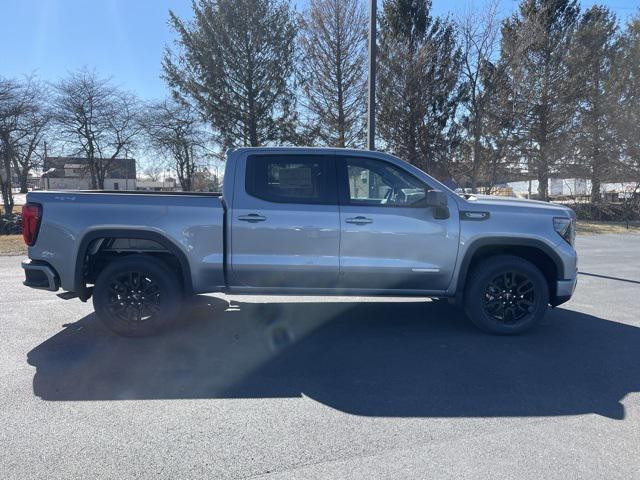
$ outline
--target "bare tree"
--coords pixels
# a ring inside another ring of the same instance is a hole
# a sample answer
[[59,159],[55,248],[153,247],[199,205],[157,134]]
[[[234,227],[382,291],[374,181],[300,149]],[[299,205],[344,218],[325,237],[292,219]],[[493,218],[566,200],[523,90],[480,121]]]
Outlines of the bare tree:
[[154,182],[159,181],[162,174],[164,170],[164,161],[158,161],[154,159],[149,163],[146,166],[143,171],[144,175],[150,180]]
[[72,145],[76,154],[82,154],[87,160],[87,169],[92,189],[104,189],[104,180],[115,159],[121,156],[128,156],[132,150],[141,131],[138,103],[134,95],[123,91],[113,86],[110,80],[98,78],[95,72],[80,70],[57,82],[54,86],[53,112],[55,123],[62,138]]
[[2,196],[5,216],[11,216],[14,205],[12,192],[11,173],[11,160],[14,154],[11,139],[11,135],[16,127],[15,126],[17,122],[16,118],[19,108],[16,104],[17,93],[19,88],[16,82],[4,79],[0,79],[0,159],[2,162],[0,165],[0,188]]
[[489,157],[486,141],[488,123],[498,77],[502,74],[502,69],[495,66],[499,55],[500,25],[497,0],[489,0],[483,9],[470,8],[462,15],[457,18],[456,23],[462,51],[461,75],[465,86],[465,95],[462,102],[464,111],[462,123],[465,140],[462,145],[463,154],[469,158],[467,174],[472,191],[476,194],[478,181],[482,174],[486,177]]
[[308,8],[300,18],[301,32],[300,41],[302,56],[299,67],[302,88],[306,99],[305,106],[311,113],[321,139],[327,145],[341,147],[352,147],[362,145],[364,137],[364,120],[366,108],[366,89],[367,13],[360,0],[311,0]]
[[23,141],[30,133],[25,134],[24,130],[29,118],[38,115],[38,104],[37,91],[29,78],[22,82],[0,78],[0,187],[6,217],[12,215],[14,206],[12,177],[14,168],[21,163],[20,155]]
[[45,153],[45,140],[50,128],[52,116],[47,100],[48,92],[43,84],[32,79],[28,79],[25,88],[25,94],[30,104],[19,120],[14,144],[15,152],[13,160],[13,167],[18,180],[21,193],[28,193],[28,179],[33,170],[42,166]]
[[190,191],[194,189],[194,177],[200,164],[207,154],[207,135],[202,126],[199,114],[192,105],[166,100],[162,102],[150,105],[147,109],[143,122],[149,143],[154,150],[167,158],[169,164],[176,174],[183,190]]

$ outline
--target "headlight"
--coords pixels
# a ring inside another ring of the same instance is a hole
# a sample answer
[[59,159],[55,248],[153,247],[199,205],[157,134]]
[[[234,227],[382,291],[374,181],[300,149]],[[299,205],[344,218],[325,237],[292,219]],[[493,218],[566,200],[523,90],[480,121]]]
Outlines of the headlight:
[[575,218],[561,217],[554,217],[553,219],[555,231],[566,241],[573,246],[575,241],[576,227],[576,223]]

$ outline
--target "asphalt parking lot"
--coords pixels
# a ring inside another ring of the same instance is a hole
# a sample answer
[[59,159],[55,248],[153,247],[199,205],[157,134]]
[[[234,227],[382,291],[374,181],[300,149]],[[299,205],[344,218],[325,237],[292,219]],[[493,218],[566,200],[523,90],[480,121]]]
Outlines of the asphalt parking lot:
[[9,479],[58,478],[372,478],[640,478],[640,234],[579,237],[580,277],[575,298],[551,312],[538,330],[521,337],[495,337],[482,334],[445,303],[416,300],[266,297],[203,298],[181,328],[159,338],[127,339],[112,336],[95,320],[91,305],[22,287],[20,257],[0,257],[0,477]]

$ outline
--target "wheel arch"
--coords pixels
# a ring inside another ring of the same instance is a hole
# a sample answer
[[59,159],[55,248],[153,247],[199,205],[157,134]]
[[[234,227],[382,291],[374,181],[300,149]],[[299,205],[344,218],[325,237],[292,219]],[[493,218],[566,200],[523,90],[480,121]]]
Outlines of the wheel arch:
[[[134,229],[125,229],[111,228],[93,230],[84,235],[80,243],[76,254],[74,276],[74,291],[78,292],[83,297],[88,298],[85,279],[85,264],[90,247],[97,240],[127,239],[138,240],[148,240],[156,243],[166,250],[168,253],[176,258],[180,268],[181,277],[185,293],[193,293],[193,288],[191,270],[188,260],[184,252],[171,240],[164,235],[154,231]],[[141,253],[133,249],[130,253]]]
[[501,254],[511,254],[528,260],[541,270],[548,283],[550,299],[554,299],[556,294],[555,290],[557,280],[564,278],[564,265],[559,255],[548,245],[541,240],[531,239],[519,239],[496,237],[477,239],[467,248],[457,277],[456,296],[461,300],[466,286],[466,281],[469,273],[477,263],[484,259]]

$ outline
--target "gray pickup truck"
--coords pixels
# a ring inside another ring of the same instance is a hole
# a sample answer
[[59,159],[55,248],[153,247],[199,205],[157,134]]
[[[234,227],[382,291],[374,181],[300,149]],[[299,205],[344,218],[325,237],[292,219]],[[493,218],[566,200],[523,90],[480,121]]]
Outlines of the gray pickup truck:
[[460,196],[430,176],[402,160],[381,152],[312,148],[238,148],[228,153],[222,194],[55,191],[29,193],[24,209],[23,231],[29,258],[23,262],[27,286],[53,291],[64,290],[61,298],[92,298],[98,317],[117,334],[138,336],[155,333],[178,321],[187,297],[201,293],[314,295],[407,296],[446,298],[465,309],[470,319],[484,331],[500,334],[521,333],[538,323],[549,307],[568,301],[576,286],[575,215],[566,207],[547,203],[506,198]]

